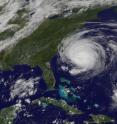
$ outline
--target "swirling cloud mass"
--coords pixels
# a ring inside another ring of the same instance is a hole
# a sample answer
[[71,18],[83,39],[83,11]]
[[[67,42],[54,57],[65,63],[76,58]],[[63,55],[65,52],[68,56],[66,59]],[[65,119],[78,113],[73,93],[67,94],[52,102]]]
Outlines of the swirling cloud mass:
[[70,75],[76,76],[85,79],[85,78],[88,79],[101,73],[102,72],[107,71],[113,63],[114,60],[115,62],[115,57],[117,57],[117,52],[116,47],[117,49],[117,44],[115,40],[115,36],[110,35],[106,36],[105,32],[109,31],[110,26],[115,34],[116,32],[114,28],[114,24],[112,27],[111,23],[109,24],[103,24],[100,22],[97,23],[94,24],[99,26],[96,27],[98,28],[93,29],[94,27],[91,29],[84,29],[79,32],[69,36],[63,40],[61,44],[58,48],[58,50],[59,56],[60,56],[58,61],[61,63],[61,68],[63,71],[67,71]]

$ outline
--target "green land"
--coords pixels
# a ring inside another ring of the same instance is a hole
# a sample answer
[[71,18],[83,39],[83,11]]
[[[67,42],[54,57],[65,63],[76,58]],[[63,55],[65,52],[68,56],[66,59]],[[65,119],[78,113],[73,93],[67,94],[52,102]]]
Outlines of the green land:
[[1,110],[0,113],[0,124],[12,124],[14,117],[15,119],[15,114],[16,110],[14,106],[7,108]]
[[[49,105],[57,106],[58,107],[64,110],[67,114],[73,116],[71,115],[75,115],[79,116],[78,115],[82,116],[83,112],[77,109],[76,107],[68,105],[65,101],[61,100],[56,100],[52,98],[48,98],[42,97],[36,100],[34,100],[32,104],[34,105],[38,105],[44,107],[44,108],[48,106]],[[14,107],[16,106],[11,106],[13,107],[6,108],[0,111],[0,124],[13,124],[13,120],[16,116],[16,114],[17,114],[19,110]],[[102,114],[96,115],[91,114],[90,116],[91,118],[90,120],[86,120],[82,123],[85,124],[104,124],[108,123],[110,124],[114,124],[114,120],[112,118],[105,115],[100,115]],[[71,124],[71,123],[67,121],[65,122],[63,123],[65,124]]]
[[[45,20],[37,29],[37,30],[33,32],[30,36],[25,38],[18,43],[14,46],[13,47],[3,51],[0,54],[0,68],[3,69],[7,69],[12,68],[13,65],[18,64],[28,64],[32,66],[34,66],[39,65],[43,71],[43,74],[46,81],[48,85],[48,88],[52,89],[53,88],[55,84],[55,80],[53,74],[49,65],[49,63],[51,59],[56,53],[58,44],[60,44],[61,40],[68,35],[73,32],[80,29],[82,26],[83,28],[84,23],[89,20],[96,19],[97,17],[97,13],[104,9],[105,8],[92,8],[83,13],[79,14],[80,15],[74,14],[66,18],[62,18],[50,19]],[[9,107],[0,111],[0,123],[3,124],[9,124],[9,120],[11,123],[14,117],[14,109],[13,107]],[[52,100],[44,99],[43,97],[42,101],[51,104],[56,105],[62,108],[64,108],[64,110],[70,112],[71,109],[73,112],[74,113],[81,112],[73,108],[68,105],[60,104],[62,103],[51,99]],[[94,120],[99,121],[97,120],[102,120],[102,118],[96,116],[92,116],[93,120],[94,119],[93,122],[95,122]],[[13,23],[16,21],[14,20],[15,21],[11,23]],[[108,118],[107,116],[106,121]],[[8,120],[5,119],[8,118]]]
[[0,40],[5,40],[7,38],[12,37],[15,33],[15,31],[11,29],[8,29],[0,33]]
[[28,10],[24,9],[22,9],[18,11],[17,10],[16,17],[11,19],[8,23],[9,24],[17,24],[19,27],[19,29],[23,28],[26,24],[27,20],[28,22],[28,17],[27,12],[28,14]]
[[82,112],[76,108],[67,104],[65,101],[61,100],[57,100],[50,98],[45,98],[43,97],[39,99],[34,101],[34,103],[41,102],[41,104],[44,103],[48,105],[51,104],[58,107],[62,109],[66,112],[71,115],[78,114],[76,115],[80,115],[84,112]]
[[28,16],[25,16],[26,13],[28,13],[28,10],[24,9],[22,9],[18,11],[16,15],[16,17],[12,18],[8,23],[8,24],[15,25],[15,27],[10,28],[0,33],[0,40],[5,40],[6,39],[14,36],[15,32],[19,30],[25,26],[27,21],[28,21]]
[[97,8],[94,9],[92,8],[81,14],[73,14],[73,15],[66,18],[62,18],[50,19],[45,20],[37,29],[37,30],[33,32],[30,36],[25,38],[18,43],[12,48],[5,50],[0,53],[0,65],[1,69],[8,69],[12,67],[13,65],[18,64],[28,64],[32,66],[34,66],[39,65],[43,71],[43,74],[45,79],[47,83],[49,88],[53,88],[55,83],[53,74],[48,63],[49,63],[51,59],[56,53],[58,44],[60,44],[61,40],[69,34],[75,31],[81,29],[79,28],[83,27],[84,23],[89,20],[94,19],[97,17],[97,13],[101,11],[103,9]]

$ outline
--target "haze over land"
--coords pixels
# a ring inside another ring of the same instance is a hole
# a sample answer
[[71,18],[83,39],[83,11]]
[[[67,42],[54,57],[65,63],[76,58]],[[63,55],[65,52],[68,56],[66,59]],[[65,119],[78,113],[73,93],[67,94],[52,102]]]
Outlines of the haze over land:
[[[22,111],[24,106],[23,107],[22,98],[26,103],[31,105],[33,100],[38,97],[37,101],[40,107],[43,101],[59,107],[73,114],[78,114],[80,109],[73,106],[67,105],[67,101],[74,100],[75,104],[78,97],[78,101],[82,96],[82,94],[86,96],[83,102],[87,106],[84,108],[89,109],[89,106],[87,100],[92,101],[90,106],[97,109],[104,108],[97,99],[98,93],[101,94],[102,102],[105,102],[104,98],[106,94],[106,96],[110,96],[112,101],[110,105],[112,109],[116,108],[117,101],[117,97],[116,72],[115,74],[116,69],[117,45],[116,43],[117,39],[116,32],[117,34],[117,26],[115,18],[113,16],[117,11],[117,7],[111,7],[117,5],[117,0],[1,0],[0,5],[0,77],[1,77],[0,84],[0,99],[1,107],[2,111],[0,111],[0,120],[1,124],[12,123],[14,118],[19,117],[18,112]],[[52,99],[54,94],[50,92],[57,89],[59,92],[60,100]],[[102,120],[103,121],[114,121],[105,116],[105,120],[102,114],[97,121]],[[106,71],[112,70],[107,77],[106,75],[107,80],[102,80],[101,82],[101,77],[105,76]],[[64,73],[75,78],[73,81],[69,80],[69,77],[64,77]],[[82,81],[86,82],[87,86],[90,86],[92,90],[88,91],[84,84]],[[51,96],[47,98],[42,94],[50,93]],[[101,13],[106,21],[102,22],[100,15]],[[99,74],[99,84],[98,79],[94,81],[90,78],[98,77]],[[110,79],[110,84],[112,84],[112,90],[110,85],[106,86],[105,83],[109,83],[109,77]],[[59,81],[57,83],[55,74],[59,77]],[[96,91],[98,88],[105,92],[98,92],[99,90]],[[38,112],[38,117],[42,113]],[[97,100],[92,100],[94,95],[94,97]],[[110,34],[106,34],[109,30]],[[58,74],[60,70],[61,75]],[[41,94],[43,97],[39,98]],[[57,122],[55,119],[54,121],[56,124]],[[4,105],[7,104],[11,103],[10,105]],[[81,80],[81,86],[79,85]],[[60,86],[56,87],[56,84]],[[44,116],[44,122],[46,119]],[[99,39],[100,42],[96,41]],[[112,38],[115,40],[110,40]],[[91,99],[89,98],[91,94]],[[12,100],[14,102],[12,105]],[[27,119],[30,121],[32,119]],[[106,10],[110,10],[109,12]],[[85,89],[87,90],[85,93]],[[110,95],[109,93],[113,93]],[[61,99],[63,100],[61,103]],[[25,122],[26,124],[29,122]],[[27,112],[23,113],[26,114]]]
[[0,51],[17,42],[21,39],[28,36],[36,29],[37,29],[40,24],[47,18],[52,15],[63,13],[64,11],[71,10],[70,13],[66,13],[66,15],[64,16],[66,16],[73,12],[72,11],[73,8],[79,8],[79,12],[81,12],[87,10],[87,8],[92,7],[98,5],[116,5],[117,3],[117,1],[115,0],[29,0],[1,0],[0,5]]

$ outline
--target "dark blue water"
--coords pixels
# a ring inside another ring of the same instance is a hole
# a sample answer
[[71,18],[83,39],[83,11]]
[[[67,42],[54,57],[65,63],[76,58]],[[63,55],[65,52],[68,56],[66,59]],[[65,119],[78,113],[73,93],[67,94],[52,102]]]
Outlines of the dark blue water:
[[[63,99],[67,101],[69,105],[75,105],[83,111],[85,112],[82,116],[77,115],[71,116],[69,115],[63,110],[62,109],[52,105],[48,105],[45,109],[41,106],[35,105],[27,105],[17,116],[14,120],[14,124],[52,124],[52,123],[55,119],[59,119],[59,124],[63,124],[63,120],[67,120],[71,122],[73,121],[77,124],[83,124],[84,119],[85,120],[89,120],[90,118],[90,113],[99,114],[106,114],[110,116],[114,117],[114,119],[117,119],[117,112],[115,111],[109,111],[108,105],[109,106],[110,104],[112,99],[111,98],[113,89],[112,86],[112,82],[117,82],[117,75],[113,76],[114,75],[116,70],[117,70],[117,63],[113,63],[109,69],[104,72],[104,73],[86,80],[78,80],[77,77],[74,77],[65,72],[60,69],[60,66],[57,61],[58,57],[58,54],[53,57],[51,61],[51,65],[56,81],[56,83],[55,90],[47,91],[47,87],[43,78],[39,81],[38,86],[38,90],[35,95],[29,97],[33,100],[42,96],[47,97],[51,97],[57,99]],[[42,71],[38,66],[34,68],[32,68],[26,65],[19,65],[14,67],[12,70],[8,71],[1,71],[0,74],[0,78],[4,78],[4,80],[9,82],[8,83],[6,87],[0,80],[0,108],[6,107],[16,103],[17,98],[16,98],[11,101],[5,101],[10,98],[9,97],[10,92],[9,88],[22,74],[22,78],[27,79],[27,80],[31,77],[35,77],[42,76]],[[114,6],[113,8],[107,9],[98,14],[98,19],[96,20],[91,20],[91,24],[87,22],[82,30],[89,29],[93,29],[95,28],[96,30],[91,32],[91,31],[82,36],[85,37],[93,37],[98,36],[99,31],[103,34],[104,38],[105,39],[101,39],[97,38],[96,40],[99,42],[106,48],[106,42],[109,40],[117,40],[117,32],[112,29],[117,29],[117,27],[108,26],[104,24],[105,23],[109,22],[116,23],[117,21],[117,14],[114,10]],[[60,93],[60,87],[64,88],[65,87],[69,88],[70,92],[69,94],[62,94],[67,96],[68,97],[63,97]],[[27,113],[32,116],[28,117],[24,116],[24,113]],[[97,22],[103,22],[103,26],[101,25]],[[109,59],[107,58],[106,63],[107,64],[109,63]],[[67,81],[61,81],[61,79],[66,79]],[[71,100],[68,100],[72,98],[73,102],[71,102]],[[108,58],[110,55],[108,52]],[[9,78],[10,74],[12,78]],[[70,84],[69,85],[68,81],[70,82]],[[34,70],[33,72],[30,70]],[[95,22],[97,23],[92,23]]]
[[[85,116],[75,115],[72,116],[71,114],[71,116],[69,115],[62,109],[52,105],[49,105],[45,108],[44,108],[41,106],[39,106],[35,104],[36,105],[31,106],[26,108],[26,110],[24,110],[18,114],[17,118],[14,120],[14,124],[51,124],[56,120],[55,124],[64,124],[64,120],[67,120],[68,122],[72,122],[74,121],[78,123],[76,124],[83,124],[83,120],[91,119],[89,118],[91,117],[87,117],[85,114]],[[28,117],[24,116],[24,112],[25,114],[27,111],[29,115],[33,115],[30,117]]]
[[[87,113],[92,113],[99,114],[97,113],[105,114],[109,115],[117,119],[117,112],[115,108],[112,112],[109,108],[112,102],[113,86],[113,82],[117,82],[117,74],[115,74],[117,70],[117,57],[109,66],[110,60],[111,59],[109,59],[113,53],[111,52],[113,51],[109,51],[108,53],[107,51],[106,65],[109,65],[108,69],[107,69],[102,73],[98,75],[87,80],[78,80],[77,76],[72,76],[67,72],[61,70],[60,68],[61,64],[66,64],[58,62],[59,56],[58,54],[54,56],[51,62],[51,66],[55,76],[56,82],[56,88],[59,88],[60,86],[67,87],[71,87],[78,91],[75,93],[74,94],[81,97],[81,99],[77,99],[77,103],[78,107],[79,108]],[[97,42],[101,44],[106,51],[107,46],[109,41],[116,41],[117,43],[117,30],[116,32],[117,26],[117,12],[115,11],[115,7],[112,8],[108,9],[107,9],[103,11],[98,14],[98,19],[87,22],[81,30],[81,31],[86,30],[90,30],[89,32],[84,34],[82,37],[83,38],[94,38],[96,41]],[[62,84],[61,79],[62,78],[69,80],[71,82],[70,86],[66,83],[67,84]],[[69,104],[69,100],[70,98],[67,94],[67,98],[63,96],[60,93],[60,97],[61,97],[67,101]],[[114,24],[116,24],[114,26],[109,24],[109,23]],[[99,37],[100,35],[104,37]],[[96,30],[91,30],[91,29],[95,29]],[[69,88],[71,92],[71,88]],[[78,87],[79,89],[75,88]],[[108,22],[109,25],[107,25]]]
[[9,99],[11,98],[10,94],[11,90],[11,86],[15,84],[18,79],[22,79],[27,80],[31,78],[41,77],[41,78],[35,86],[37,88],[37,92],[34,95],[22,98],[23,99],[30,98],[32,100],[37,98],[41,96],[42,96],[43,93],[47,88],[46,84],[43,78],[42,77],[42,70],[37,66],[33,68],[29,67],[31,66],[25,65],[18,65],[14,66],[11,70],[1,71],[0,72],[0,80],[1,78],[0,83],[0,109],[2,109],[2,108],[10,106],[16,103],[17,100],[20,100],[16,97],[13,99]]

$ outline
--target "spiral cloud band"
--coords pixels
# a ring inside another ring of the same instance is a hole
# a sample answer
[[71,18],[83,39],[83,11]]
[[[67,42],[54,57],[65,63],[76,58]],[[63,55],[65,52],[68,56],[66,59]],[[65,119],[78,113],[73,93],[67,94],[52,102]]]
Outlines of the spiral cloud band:
[[[77,76],[85,78],[90,78],[97,75],[106,70],[107,70],[112,63],[115,59],[114,58],[116,57],[117,49],[116,51],[117,46],[116,42],[112,39],[114,39],[113,36],[105,36],[105,31],[108,31],[109,26],[113,26],[110,28],[114,27],[114,26],[107,24],[107,27],[103,26],[105,27],[101,26],[104,24],[98,22],[94,24],[98,25],[97,28],[93,29],[83,29],[83,30],[68,37],[63,40],[61,44],[58,48],[59,58],[59,63],[61,63],[61,68],[64,72],[65,71],[69,72],[70,75]],[[116,32],[114,28],[113,31],[115,31]]]

